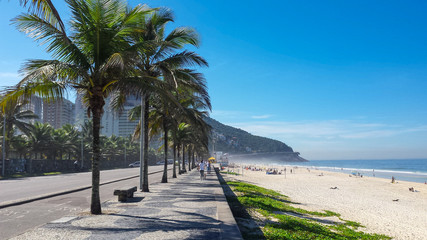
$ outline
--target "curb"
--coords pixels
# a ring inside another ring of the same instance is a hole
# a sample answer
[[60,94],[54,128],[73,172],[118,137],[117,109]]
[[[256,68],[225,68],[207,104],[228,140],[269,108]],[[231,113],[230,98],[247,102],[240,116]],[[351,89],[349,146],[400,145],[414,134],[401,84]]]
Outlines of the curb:
[[228,240],[228,239],[232,240],[243,239],[240,231],[236,221],[233,215],[226,199],[224,191],[221,185],[219,169],[215,166],[215,170],[217,177],[218,183],[219,185],[216,191],[218,194],[214,195],[217,203],[217,210],[218,218],[221,222],[220,227],[220,235],[221,239]]

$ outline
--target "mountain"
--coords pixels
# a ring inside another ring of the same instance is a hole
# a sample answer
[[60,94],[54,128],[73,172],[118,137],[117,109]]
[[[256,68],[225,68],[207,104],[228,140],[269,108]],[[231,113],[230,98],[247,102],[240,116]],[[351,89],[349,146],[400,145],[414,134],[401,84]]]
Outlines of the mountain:
[[243,130],[223,124],[211,118],[206,118],[205,120],[212,128],[212,132],[214,141],[215,151],[220,151],[228,153],[237,157],[235,158],[245,156],[245,157],[268,158],[273,155],[274,158],[281,159],[284,161],[307,161],[299,156],[299,152],[294,152],[291,147],[280,141],[264,137],[253,135]]

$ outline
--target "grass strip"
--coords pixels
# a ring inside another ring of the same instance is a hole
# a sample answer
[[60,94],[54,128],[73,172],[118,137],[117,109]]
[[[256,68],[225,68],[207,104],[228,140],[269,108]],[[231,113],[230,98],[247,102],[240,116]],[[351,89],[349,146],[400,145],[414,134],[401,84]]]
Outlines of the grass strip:
[[239,173],[228,171],[222,171],[219,173],[223,174],[234,175],[241,175]]
[[[391,239],[390,237],[378,234],[369,234],[357,230],[363,227],[360,223],[346,220],[340,218],[340,214],[327,210],[322,212],[310,211],[295,207],[290,205],[295,203],[290,201],[288,197],[275,191],[244,182],[232,181],[225,182],[235,194],[227,194],[227,199],[241,231],[244,239],[343,239]],[[247,224],[249,218],[255,221],[257,226],[261,230],[263,237]],[[332,217],[334,216],[341,221],[326,219],[324,217]]]

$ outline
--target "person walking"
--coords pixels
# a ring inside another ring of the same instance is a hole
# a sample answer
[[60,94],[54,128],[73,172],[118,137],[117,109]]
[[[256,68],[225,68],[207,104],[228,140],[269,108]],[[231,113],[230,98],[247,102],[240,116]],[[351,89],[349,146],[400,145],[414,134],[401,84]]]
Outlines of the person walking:
[[73,163],[74,167],[74,169],[77,173],[78,169],[79,171],[78,166],[78,161],[77,160]]
[[201,162],[199,164],[200,177],[201,181],[205,178],[204,177],[205,164],[202,159]]

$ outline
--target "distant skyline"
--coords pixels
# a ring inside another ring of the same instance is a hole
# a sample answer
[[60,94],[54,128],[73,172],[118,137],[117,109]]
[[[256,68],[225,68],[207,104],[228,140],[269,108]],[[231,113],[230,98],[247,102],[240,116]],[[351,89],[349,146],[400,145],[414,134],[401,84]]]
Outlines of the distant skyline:
[[[200,49],[193,49],[208,60],[210,68],[200,69],[207,79],[213,107],[211,117],[225,124],[240,128],[253,134],[283,141],[308,160],[323,159],[386,159],[427,158],[427,31],[427,1],[279,1],[240,1],[155,0],[146,2],[128,1],[133,6],[141,2],[153,7],[166,6],[174,11],[176,19],[169,27],[192,26],[198,31],[202,39]],[[25,59],[38,58],[49,59],[43,48],[10,25],[10,19],[25,11],[16,0],[0,1],[0,29],[3,34],[0,40],[0,86],[15,85],[19,80],[18,70]],[[69,16],[69,9],[65,8],[65,1],[53,1],[63,16]]]

